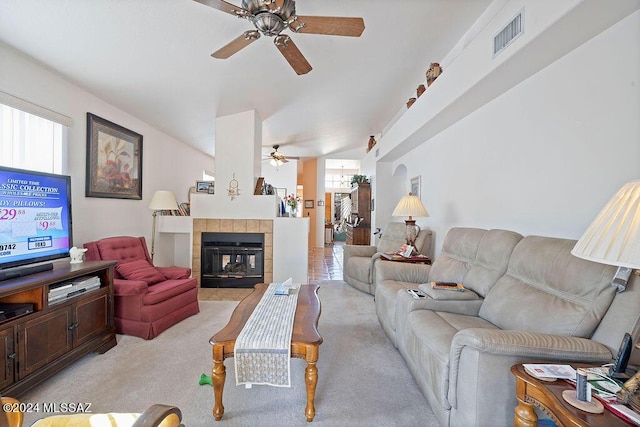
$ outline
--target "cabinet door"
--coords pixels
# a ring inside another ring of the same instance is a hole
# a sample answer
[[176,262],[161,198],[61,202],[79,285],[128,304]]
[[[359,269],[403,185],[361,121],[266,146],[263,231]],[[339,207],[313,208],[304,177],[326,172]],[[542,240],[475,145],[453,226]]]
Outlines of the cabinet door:
[[75,306],[75,312],[76,326],[74,330],[74,345],[79,345],[106,331],[109,327],[109,313],[108,294],[106,289],[104,289],[83,297]]
[[65,306],[45,315],[18,324],[18,379],[21,379],[66,353],[72,349],[72,334],[73,326],[72,306]]
[[14,327],[11,326],[0,330],[0,389],[3,389],[10,385],[14,382],[14,367],[15,363],[14,342]]

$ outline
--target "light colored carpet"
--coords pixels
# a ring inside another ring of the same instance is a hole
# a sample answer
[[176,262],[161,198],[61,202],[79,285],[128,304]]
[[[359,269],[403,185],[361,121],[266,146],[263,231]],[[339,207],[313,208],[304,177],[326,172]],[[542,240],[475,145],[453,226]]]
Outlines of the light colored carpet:
[[[213,396],[212,386],[197,385],[201,373],[210,374],[212,366],[209,338],[226,324],[237,302],[225,301],[202,301],[200,313],[181,322],[150,341],[128,336],[118,336],[118,345],[103,355],[90,354],[21,397],[21,402],[90,402],[92,412],[140,412],[153,403],[166,403],[178,406],[183,413],[185,427],[224,426],[307,426],[304,414],[306,395],[304,380],[305,361],[292,359],[292,388],[256,386],[250,389],[235,385],[233,358],[226,359],[227,375],[223,399],[225,414],[219,423],[212,418]],[[373,298],[340,281],[325,281],[320,283],[319,295],[322,303],[322,312],[318,329],[323,338],[318,365],[319,375],[315,401],[316,415],[312,426],[437,426],[437,421],[410,374],[401,356],[386,337],[376,318]],[[25,427],[46,414],[25,414]]]

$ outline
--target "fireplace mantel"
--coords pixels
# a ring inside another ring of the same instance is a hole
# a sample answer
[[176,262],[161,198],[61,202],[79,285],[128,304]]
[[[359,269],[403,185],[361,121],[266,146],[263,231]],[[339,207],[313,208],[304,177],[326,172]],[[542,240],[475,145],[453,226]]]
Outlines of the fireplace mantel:
[[[192,268],[194,277],[199,277],[199,258],[197,271],[194,267],[194,254],[199,254],[199,247],[194,250],[199,235],[193,229],[197,227],[200,231],[265,232],[265,282],[275,281],[280,282],[292,277],[295,283],[308,283],[308,248],[309,218],[292,218],[280,217],[264,219],[246,218],[205,218],[158,216],[158,224],[159,236],[156,245],[156,264],[161,266],[176,265]],[[270,272],[266,263],[269,256],[271,267]]]

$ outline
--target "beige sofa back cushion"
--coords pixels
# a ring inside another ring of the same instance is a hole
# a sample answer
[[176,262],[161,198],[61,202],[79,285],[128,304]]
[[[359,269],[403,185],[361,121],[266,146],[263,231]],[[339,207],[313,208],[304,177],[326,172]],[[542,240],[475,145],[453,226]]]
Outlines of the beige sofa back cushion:
[[609,307],[615,295],[615,290],[610,284],[615,272],[615,268],[581,259],[571,255],[570,251],[575,244],[575,240],[533,236],[527,236],[514,248],[506,273],[489,291],[479,313],[481,317],[502,329],[506,329],[589,338]]
[[447,281],[463,283],[465,287],[484,297],[495,283],[506,271],[511,253],[516,245],[523,237],[519,234],[511,231],[501,230],[488,230],[473,228],[452,228],[447,234],[443,243],[442,252],[433,265],[429,277],[429,281]]
[[479,246],[482,239],[487,230],[475,228],[468,228],[456,227],[449,230],[444,239],[441,253],[432,265],[429,275],[429,281],[437,281],[456,282],[463,283],[464,278],[475,261]]

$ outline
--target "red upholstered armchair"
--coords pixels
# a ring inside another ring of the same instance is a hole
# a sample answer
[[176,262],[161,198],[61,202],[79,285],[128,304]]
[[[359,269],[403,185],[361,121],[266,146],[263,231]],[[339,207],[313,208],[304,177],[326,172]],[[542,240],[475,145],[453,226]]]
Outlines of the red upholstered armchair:
[[151,339],[170,327],[184,319],[199,312],[197,282],[195,278],[190,278],[191,269],[182,267],[153,267],[144,237],[130,237],[122,236],[107,238],[83,244],[87,251],[84,257],[88,260],[116,260],[114,283],[114,294],[115,326],[118,333],[137,336],[146,339]]

